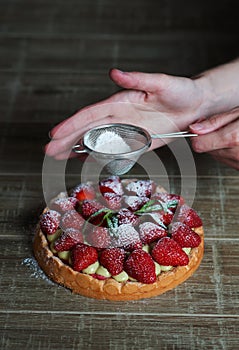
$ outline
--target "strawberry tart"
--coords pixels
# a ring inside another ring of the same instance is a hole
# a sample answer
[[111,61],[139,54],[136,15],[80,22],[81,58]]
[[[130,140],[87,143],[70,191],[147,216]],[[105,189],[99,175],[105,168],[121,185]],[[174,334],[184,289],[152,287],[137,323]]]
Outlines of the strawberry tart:
[[151,180],[127,179],[121,179],[117,176],[111,176],[101,180],[96,184],[89,182],[80,184],[67,193],[60,193],[42,213],[34,239],[34,253],[39,265],[50,279],[81,295],[98,299],[119,300],[133,300],[152,297],[163,293],[174,288],[191,276],[199,266],[203,256],[204,242],[202,221],[196,211],[188,206],[180,195],[168,193]]

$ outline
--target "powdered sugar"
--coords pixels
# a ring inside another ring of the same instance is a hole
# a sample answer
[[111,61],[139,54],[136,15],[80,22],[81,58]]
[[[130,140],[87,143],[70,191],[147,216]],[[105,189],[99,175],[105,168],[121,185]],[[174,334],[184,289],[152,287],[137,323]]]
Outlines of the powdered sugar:
[[46,275],[41,269],[38,264],[36,260],[32,257],[28,258],[25,258],[22,262],[22,264],[28,267],[29,267],[32,272],[33,273],[29,276],[36,278],[37,279],[39,279],[39,278],[44,280],[51,284],[54,284]]
[[97,139],[94,150],[98,152],[106,153],[111,154],[117,154],[130,152],[131,150],[130,146],[117,134],[111,131],[106,131],[100,135]]

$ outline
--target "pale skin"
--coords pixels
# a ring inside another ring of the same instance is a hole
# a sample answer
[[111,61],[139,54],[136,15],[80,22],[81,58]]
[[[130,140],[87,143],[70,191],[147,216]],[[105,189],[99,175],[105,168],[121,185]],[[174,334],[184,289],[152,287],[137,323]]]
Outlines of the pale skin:
[[[182,130],[189,130],[200,135],[191,139],[192,148],[199,153],[205,152],[209,153],[216,159],[234,168],[239,170],[239,81],[239,59],[233,61],[202,73],[196,77],[191,78],[179,77],[158,73],[125,72],[115,69],[110,70],[110,78],[123,89],[105,100],[84,108],[52,129],[50,133],[52,138],[51,142],[46,147],[46,153],[58,159],[62,159],[72,156],[71,149],[81,135],[93,127],[109,123],[126,123],[138,125],[153,133],[158,133]],[[158,147],[163,144],[159,141],[153,141],[152,149]]]

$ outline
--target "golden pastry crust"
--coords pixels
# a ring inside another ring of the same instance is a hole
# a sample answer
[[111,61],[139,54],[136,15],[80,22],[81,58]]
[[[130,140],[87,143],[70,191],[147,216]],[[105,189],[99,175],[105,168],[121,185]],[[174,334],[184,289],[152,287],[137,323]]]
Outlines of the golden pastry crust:
[[133,300],[148,298],[159,295],[174,288],[183,282],[191,276],[199,266],[203,257],[204,247],[204,232],[203,227],[196,228],[195,231],[201,236],[201,242],[199,246],[191,250],[189,257],[189,264],[186,266],[178,266],[167,272],[162,272],[157,278],[157,282],[150,284],[145,284],[138,282],[129,281],[125,282],[118,282],[112,278],[103,280],[99,280],[89,275],[75,271],[69,266],[64,264],[62,260],[53,254],[49,247],[48,242],[45,236],[38,226],[33,245],[34,253],[39,265],[50,279],[68,288],[73,292],[88,297],[99,299],[105,299],[114,301]]

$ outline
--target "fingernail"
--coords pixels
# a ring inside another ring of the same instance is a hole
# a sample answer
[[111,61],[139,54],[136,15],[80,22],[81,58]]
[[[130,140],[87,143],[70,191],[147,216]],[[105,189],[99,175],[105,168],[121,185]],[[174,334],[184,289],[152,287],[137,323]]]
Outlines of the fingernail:
[[190,128],[196,131],[199,130],[203,129],[203,125],[200,123],[197,123],[190,125]]

